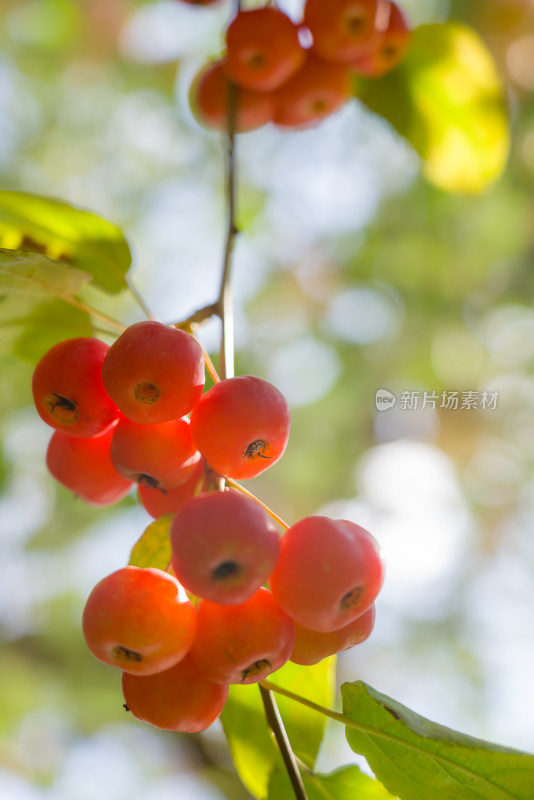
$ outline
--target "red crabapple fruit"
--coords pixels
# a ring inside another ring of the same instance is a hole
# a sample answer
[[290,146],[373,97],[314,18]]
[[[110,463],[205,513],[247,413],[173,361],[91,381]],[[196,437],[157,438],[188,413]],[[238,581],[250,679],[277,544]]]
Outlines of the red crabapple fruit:
[[195,633],[195,611],[183,588],[174,577],[158,569],[127,566],[103,578],[91,591],[83,611],[82,628],[88,647],[97,658],[106,663],[137,675],[149,675],[169,668],[183,659],[191,647]]
[[332,519],[322,516],[311,516],[303,519],[287,530],[281,541],[281,553],[270,579],[271,590],[285,612],[302,626],[325,633],[345,626],[368,610],[375,600],[382,586],[384,570],[378,543],[367,530],[350,521]]
[[[190,105],[195,116],[201,124],[218,130],[227,131],[228,124],[229,80],[226,73],[224,60],[219,60],[202,68],[193,81],[189,95]],[[273,100],[270,93],[257,91],[236,85],[235,104],[235,133],[249,132],[263,126],[272,120],[273,114]]]
[[375,33],[375,22],[381,0],[327,0],[307,0],[304,10],[304,23],[311,32],[313,39],[312,51],[325,60],[339,62],[351,62],[365,52]]
[[117,471],[128,479],[143,485],[161,490],[166,490],[183,484],[191,477],[201,459],[200,453],[196,450],[191,437],[189,421],[185,418],[150,424],[139,424],[124,417],[119,420],[114,431],[111,443],[111,458]]
[[245,684],[259,682],[285,664],[292,652],[294,641],[294,623],[279,606],[272,594],[264,588],[260,588],[246,602],[235,605],[223,605],[203,599],[197,608],[197,630],[190,654],[193,661],[205,677],[217,683],[238,683]]
[[251,478],[268,468],[283,454],[288,440],[290,420],[288,407],[284,397],[271,383],[253,376],[241,376],[224,380],[216,384],[203,395],[191,413],[191,433],[194,443],[212,468],[221,474],[236,479]]
[[304,52],[299,41],[298,28],[287,15],[277,8],[263,7],[257,9],[239,12],[229,26],[226,33],[227,55],[226,66],[227,74],[235,83],[248,88],[261,91],[270,91],[284,83],[300,66],[304,59]]
[[203,493],[188,501],[176,514],[171,527],[172,565],[175,575],[187,590],[198,596],[217,603],[230,604],[243,603],[266,581],[276,562],[280,548],[280,539],[276,527],[262,507],[253,500],[234,490]]
[[196,464],[190,477],[180,485],[163,491],[140,483],[138,487],[138,496],[140,502],[148,513],[155,519],[163,515],[174,514],[189,500],[194,497],[196,493],[200,491],[204,480],[204,461],[201,457]]
[[377,77],[384,74],[394,68],[403,58],[408,48],[410,40],[410,31],[407,23],[400,9],[395,3],[388,0],[382,0],[382,6],[385,16],[385,24],[383,30],[378,30],[372,42],[372,49],[350,63],[353,71],[371,77]]
[[126,707],[137,719],[151,724],[161,729],[186,733],[195,733],[205,730],[218,718],[224,707],[228,694],[228,686],[215,683],[205,678],[191,661],[188,656],[173,667],[152,675],[135,675],[124,672],[122,679],[122,689]]
[[90,337],[81,337],[63,341],[52,347],[38,363],[33,373],[32,388],[36,408],[40,416],[47,424],[72,436],[85,437],[97,435],[107,428],[118,416],[118,410],[115,404],[105,391],[101,375],[102,365],[109,348],[105,343]]
[[304,627],[295,622],[295,644],[289,660],[300,665],[313,665],[330,656],[359,644],[366,640],[370,635],[373,629],[375,620],[375,608],[373,604],[366,612],[342,628],[328,632],[315,631]]
[[205,379],[202,349],[194,337],[185,332],[154,321],[143,321],[130,326],[110,347],[102,368],[102,378],[107,392],[125,416],[138,423],[157,423],[179,418],[190,412],[201,395]]
[[46,461],[49,472],[58,482],[90,504],[100,506],[116,503],[128,493],[132,483],[117,472],[111,460],[110,449],[114,426],[110,426],[102,433],[96,436],[83,438],[70,436],[60,431],[55,431],[50,440],[47,450]]

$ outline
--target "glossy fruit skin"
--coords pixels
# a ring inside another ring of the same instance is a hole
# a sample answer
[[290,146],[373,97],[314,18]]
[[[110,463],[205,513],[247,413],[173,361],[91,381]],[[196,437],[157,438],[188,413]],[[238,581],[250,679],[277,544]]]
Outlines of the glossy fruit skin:
[[367,611],[374,602],[383,583],[384,570],[378,544],[369,532],[352,522],[344,520],[336,520],[321,516],[311,516],[303,519],[287,530],[281,541],[281,553],[270,579],[271,590],[283,609],[299,624],[313,630],[328,632],[343,627]]
[[[225,69],[225,60],[220,60],[204,67],[196,76],[191,87],[189,98],[192,110],[199,122],[208,127],[221,131],[226,131],[228,127],[228,103],[230,86]],[[271,94],[267,92],[259,92],[243,87],[236,86],[235,103],[236,107],[235,130],[237,134],[251,131],[263,126],[272,120],[274,107]]]
[[200,397],[205,380],[203,355],[200,345],[190,334],[154,321],[143,321],[130,326],[110,347],[102,367],[102,378],[107,392],[125,416],[138,423],[152,424],[182,417],[190,411]]
[[383,30],[379,30],[371,43],[373,47],[369,52],[354,60],[351,65],[354,72],[371,77],[378,77],[390,71],[403,59],[410,44],[410,31],[407,23],[400,9],[395,3],[388,0],[382,0],[384,10],[385,26]]
[[239,12],[227,29],[226,36],[227,51],[226,70],[229,77],[239,85],[259,91],[270,91],[278,87],[287,80],[297,71],[304,59],[304,52],[300,45],[297,27],[288,16],[278,9],[270,7],[265,7],[257,9]]
[[228,686],[214,683],[206,679],[198,670],[188,656],[169,669],[153,675],[143,676],[124,673],[122,679],[122,688],[126,707],[137,719],[151,724],[161,729],[186,733],[195,733],[205,730],[218,718],[224,707],[228,694]]
[[111,458],[116,470],[129,480],[163,491],[183,484],[192,476],[202,458],[196,449],[191,436],[189,423],[186,418],[151,424],[139,424],[124,417],[119,420],[113,434],[111,445]]
[[103,506],[115,503],[122,499],[130,490],[132,483],[117,472],[111,460],[110,449],[114,424],[95,437],[72,437],[60,431],[55,431],[51,438],[47,449],[46,460],[48,470],[57,481],[88,503],[97,506]]
[[245,684],[259,682],[285,664],[292,652],[294,641],[294,622],[282,611],[271,592],[261,587],[246,602],[236,605],[223,605],[202,600],[197,609],[197,632],[190,654],[193,661],[205,677],[217,683],[236,683]]
[[206,392],[191,413],[191,435],[196,446],[213,469],[225,476],[237,479],[251,478],[273,465],[284,452],[289,434],[290,419],[288,406],[282,394],[270,383],[254,376],[239,376],[219,382]]
[[350,98],[351,92],[350,68],[346,65],[327,62],[309,54],[304,64],[298,72],[274,94],[275,107],[273,120],[277,126],[300,129],[314,125],[337,110]]
[[309,29],[313,38],[313,50],[316,55],[328,61],[349,63],[364,53],[375,33],[375,26],[380,0],[311,0],[307,0],[304,10],[304,23]]
[[202,457],[196,464],[190,477],[180,485],[163,491],[159,489],[139,484],[138,493],[139,500],[147,512],[155,519],[163,515],[174,514],[189,500],[200,491],[204,482],[204,461]]
[[289,660],[296,664],[308,666],[318,663],[325,658],[358,645],[367,639],[373,630],[375,619],[375,607],[373,604],[366,612],[342,628],[329,632],[314,631],[295,623],[295,644]]
[[177,512],[171,527],[172,565],[175,575],[189,592],[216,603],[229,604],[243,603],[254,594],[267,579],[275,565],[280,549],[280,537],[274,524],[268,515],[258,503],[234,490],[203,493],[191,499]]
[[32,388],[36,408],[40,416],[47,424],[72,436],[83,437],[95,436],[107,428],[118,416],[118,410],[115,404],[105,391],[101,375],[102,365],[109,348],[105,343],[90,337],[81,337],[66,340],[55,345],[40,360],[33,373]]
[[194,608],[176,579],[163,571],[156,569],[127,566],[105,577],[94,587],[87,600],[82,617],[82,629],[89,649],[101,661],[136,675],[149,675],[169,668],[183,659],[190,649],[195,634],[196,620]]

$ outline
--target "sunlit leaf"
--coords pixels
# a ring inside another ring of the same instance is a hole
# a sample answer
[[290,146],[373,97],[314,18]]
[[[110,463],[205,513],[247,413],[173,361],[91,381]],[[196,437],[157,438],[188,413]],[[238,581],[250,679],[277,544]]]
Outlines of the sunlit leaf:
[[157,568],[162,570],[166,570],[171,560],[170,527],[174,514],[163,516],[150,523],[132,549],[129,562],[130,565],[146,568]]
[[20,250],[0,249],[0,296],[14,293],[37,298],[53,296],[75,296],[92,277],[87,273],[64,263],[59,263],[43,255],[27,250]]
[[126,287],[125,275],[131,264],[131,256],[128,244],[119,228],[111,223],[87,211],[79,209],[55,199],[21,192],[0,192],[0,244],[3,248],[36,250],[55,260],[65,261],[88,273],[98,286],[110,292],[118,292]]
[[388,790],[403,800],[509,800],[532,800],[534,785],[534,756],[495,745],[457,732],[428,720],[362,682],[345,683],[341,688],[344,714],[356,724],[346,727],[347,742],[354,751],[365,756],[376,776]]
[[[244,784],[253,795],[259,798],[266,798],[268,794],[269,777],[274,767],[281,766],[281,757],[268,729],[259,689],[255,684],[241,686],[231,686],[228,700],[222,714],[221,719],[236,768]],[[277,694],[276,699],[293,751],[305,763],[313,767],[324,733],[325,717]],[[306,692],[320,703],[328,704],[332,702],[335,666],[335,660],[331,658],[311,667],[302,667],[289,662],[270,677],[277,684],[289,690]]]
[[[308,800],[372,800],[395,800],[393,796],[378,782],[361,772],[357,766],[343,767],[329,774],[316,773],[312,774],[302,773],[302,777]],[[269,800],[294,800],[294,793],[286,773],[277,768],[271,775],[269,787]]]
[[382,115],[412,144],[423,159],[423,171],[430,181],[446,191],[472,193],[482,192],[500,176],[506,163],[509,147],[508,121],[502,85],[492,56],[476,32],[463,25],[448,23],[422,26],[414,30],[412,44],[403,62],[389,74],[377,80],[358,78],[355,82],[355,94],[374,111]]

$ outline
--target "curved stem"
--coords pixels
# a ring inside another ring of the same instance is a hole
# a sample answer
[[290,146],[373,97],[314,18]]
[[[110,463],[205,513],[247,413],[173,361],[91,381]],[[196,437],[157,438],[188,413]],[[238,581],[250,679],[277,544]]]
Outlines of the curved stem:
[[130,277],[127,281],[128,289],[133,297],[148,319],[154,321],[155,318],[148,307],[143,298],[134,285]]
[[290,526],[255,495],[233,479],[227,477],[226,480],[227,485],[241,492],[252,499],[260,505],[284,530],[288,530]]
[[326,716],[345,725],[359,729],[363,728],[344,714],[332,710],[320,705],[297,694],[279,686],[266,679],[260,682],[265,689],[278,693]]
[[274,735],[284,762],[290,780],[297,800],[308,800],[300,772],[272,692],[260,683],[259,686],[262,699],[268,724]]

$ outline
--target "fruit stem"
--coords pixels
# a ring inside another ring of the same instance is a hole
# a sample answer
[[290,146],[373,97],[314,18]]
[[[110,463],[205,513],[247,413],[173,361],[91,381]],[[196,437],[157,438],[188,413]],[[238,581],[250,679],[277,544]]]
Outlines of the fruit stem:
[[198,341],[202,350],[203,355],[206,367],[214,383],[220,382],[221,380],[210,357],[208,353],[202,344],[197,337],[197,341]]
[[307,796],[299,769],[293,752],[274,697],[271,690],[267,688],[260,681],[259,686],[265,711],[267,722],[275,737],[297,800],[307,800]]
[[361,726],[356,723],[349,717],[341,713],[332,710],[320,705],[297,694],[281,687],[268,680],[262,680],[259,685],[266,689],[280,694],[324,715],[329,718],[341,723],[346,726],[356,728],[361,730]]
[[256,496],[236,481],[227,477],[225,479],[227,485],[241,492],[249,497],[259,504],[284,530],[288,530],[290,526]]
[[142,296],[132,282],[131,278],[128,278],[127,283],[128,289],[130,293],[144,313],[149,320],[153,321],[156,319],[145,302]]

